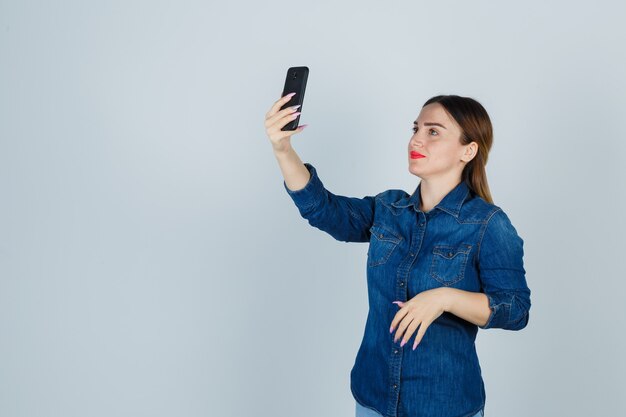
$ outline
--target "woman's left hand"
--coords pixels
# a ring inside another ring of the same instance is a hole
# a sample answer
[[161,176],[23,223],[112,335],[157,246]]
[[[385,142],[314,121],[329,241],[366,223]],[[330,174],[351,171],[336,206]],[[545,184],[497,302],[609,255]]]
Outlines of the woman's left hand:
[[419,327],[413,347],[413,351],[420,342],[426,330],[432,322],[445,312],[446,301],[445,294],[446,288],[439,287],[422,292],[406,302],[396,301],[392,302],[401,307],[393,319],[391,324],[390,333],[397,327],[396,334],[393,341],[396,342],[402,337],[402,341],[401,346],[407,343],[419,325]]

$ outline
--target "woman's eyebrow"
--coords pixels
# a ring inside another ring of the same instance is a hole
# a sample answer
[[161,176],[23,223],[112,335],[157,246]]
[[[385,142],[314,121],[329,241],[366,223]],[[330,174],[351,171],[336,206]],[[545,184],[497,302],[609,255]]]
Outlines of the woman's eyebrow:
[[[430,122],[426,122],[422,125],[427,126],[439,126],[445,129],[447,129],[446,127],[441,124],[437,123]],[[417,121],[414,121],[413,123],[414,125],[418,125]]]
[[[428,122],[424,123],[424,126],[438,126],[442,127],[447,130],[449,129],[444,126],[444,125],[437,123]],[[418,122],[413,122],[414,125],[418,124],[416,123]]]

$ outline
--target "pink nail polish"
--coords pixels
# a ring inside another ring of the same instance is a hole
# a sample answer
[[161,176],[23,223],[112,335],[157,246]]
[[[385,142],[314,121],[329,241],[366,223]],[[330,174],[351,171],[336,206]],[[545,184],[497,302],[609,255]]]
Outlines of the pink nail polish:
[[406,341],[404,340],[402,341],[400,346],[403,347],[406,343]]
[[391,326],[390,329],[390,333],[393,333],[393,326]]

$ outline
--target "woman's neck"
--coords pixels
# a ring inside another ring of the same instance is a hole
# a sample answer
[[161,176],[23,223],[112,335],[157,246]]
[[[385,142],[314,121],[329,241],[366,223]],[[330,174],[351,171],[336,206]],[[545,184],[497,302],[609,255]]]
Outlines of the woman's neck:
[[430,179],[428,180],[422,179],[420,183],[420,210],[427,212],[431,210],[451,191],[461,182],[461,177],[452,177],[450,178],[444,178]]

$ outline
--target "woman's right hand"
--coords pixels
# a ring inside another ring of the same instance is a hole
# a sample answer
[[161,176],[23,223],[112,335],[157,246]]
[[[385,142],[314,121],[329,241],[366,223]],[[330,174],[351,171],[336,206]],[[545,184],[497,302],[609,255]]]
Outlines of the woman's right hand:
[[288,94],[276,101],[267,113],[265,117],[265,123],[266,133],[271,143],[274,150],[280,152],[288,150],[291,147],[290,138],[293,134],[301,132],[307,125],[301,125],[295,130],[282,131],[281,129],[288,123],[294,120],[301,113],[296,111],[298,106],[289,107],[282,110],[279,110],[284,104],[290,100],[293,94]]

